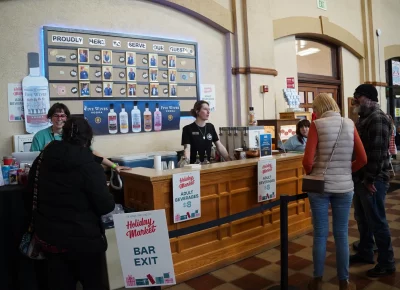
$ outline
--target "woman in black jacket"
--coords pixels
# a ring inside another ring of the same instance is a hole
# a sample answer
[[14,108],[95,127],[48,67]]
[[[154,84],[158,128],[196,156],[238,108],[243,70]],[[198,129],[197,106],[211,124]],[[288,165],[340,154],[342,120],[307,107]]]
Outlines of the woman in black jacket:
[[35,175],[39,163],[39,173],[37,183],[38,190],[37,197],[37,208],[33,213],[36,237],[39,239],[48,260],[48,282],[51,290],[75,290],[77,281],[81,282],[85,290],[98,290],[105,289],[101,282],[101,264],[102,254],[107,250],[107,243],[101,223],[101,216],[112,211],[115,205],[112,195],[109,193],[103,168],[100,164],[96,162],[90,148],[93,136],[92,130],[86,119],[73,117],[65,122],[63,129],[63,140],[50,143],[43,151],[42,160],[36,159],[30,172],[29,182],[31,186],[35,186]]

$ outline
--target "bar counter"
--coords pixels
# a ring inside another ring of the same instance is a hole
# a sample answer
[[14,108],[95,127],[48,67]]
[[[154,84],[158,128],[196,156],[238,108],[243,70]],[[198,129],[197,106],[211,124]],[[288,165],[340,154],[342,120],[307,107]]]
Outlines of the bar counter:
[[[176,168],[172,170],[158,171],[146,168],[136,168],[121,173],[124,179],[124,194],[125,206],[141,211],[160,209],[165,209],[167,222],[169,231],[187,227],[225,217],[261,205],[257,201],[257,164],[258,158],[241,160],[207,165],[202,166],[200,173],[201,201],[201,218],[179,223],[173,223],[172,182],[172,175],[193,169]],[[279,206],[270,210],[226,224],[191,234],[170,239],[171,249],[177,281],[181,282],[230,264],[241,259],[251,256],[280,244],[280,237]],[[277,199],[282,194],[296,195],[301,193],[303,169],[302,164],[303,154],[293,153],[288,153],[273,156],[277,163]],[[289,239],[292,239],[311,230],[311,218],[308,200],[300,200],[289,204]]]

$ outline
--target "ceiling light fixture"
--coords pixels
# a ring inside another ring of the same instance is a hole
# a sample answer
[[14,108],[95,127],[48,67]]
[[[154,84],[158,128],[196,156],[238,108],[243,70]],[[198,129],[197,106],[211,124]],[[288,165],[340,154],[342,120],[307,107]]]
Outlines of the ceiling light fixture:
[[317,48],[310,48],[300,51],[297,52],[297,55],[302,56],[304,56],[314,54],[319,52],[321,50]]

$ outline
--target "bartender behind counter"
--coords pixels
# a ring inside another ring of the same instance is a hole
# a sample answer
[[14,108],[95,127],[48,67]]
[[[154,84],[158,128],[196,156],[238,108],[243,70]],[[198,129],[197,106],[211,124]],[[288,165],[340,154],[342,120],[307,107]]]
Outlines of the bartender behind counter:
[[184,154],[187,159],[192,164],[196,162],[197,151],[201,162],[203,162],[205,153],[206,151],[208,160],[210,159],[212,143],[214,142],[218,151],[225,161],[231,160],[226,149],[219,140],[217,133],[213,124],[207,123],[210,114],[209,103],[205,101],[201,100],[195,103],[193,109],[191,109],[191,115],[196,118],[195,122],[184,127],[182,133],[182,144],[184,147]]

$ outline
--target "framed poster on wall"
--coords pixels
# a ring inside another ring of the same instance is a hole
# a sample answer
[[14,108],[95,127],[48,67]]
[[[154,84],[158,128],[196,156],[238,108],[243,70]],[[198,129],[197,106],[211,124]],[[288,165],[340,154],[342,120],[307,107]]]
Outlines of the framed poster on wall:
[[[117,100],[124,100],[128,98],[134,98],[138,100],[173,100],[180,101],[182,107],[191,107],[195,101],[199,99],[198,44],[194,42],[147,36],[139,36],[116,33],[43,26],[45,76],[49,81],[50,101],[69,101],[78,102],[82,105],[85,100],[103,100],[108,97]],[[189,115],[189,112],[181,112],[181,116]]]

